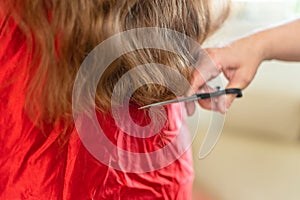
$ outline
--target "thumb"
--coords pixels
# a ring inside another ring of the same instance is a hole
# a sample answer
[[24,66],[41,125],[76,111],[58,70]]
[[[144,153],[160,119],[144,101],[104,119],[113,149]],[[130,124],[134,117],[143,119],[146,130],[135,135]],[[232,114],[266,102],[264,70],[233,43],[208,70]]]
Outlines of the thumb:
[[[247,71],[241,72],[243,71],[237,71],[230,81],[229,82],[226,88],[235,88],[244,89],[249,85],[253,78],[249,72]],[[226,95],[226,111],[229,109],[233,102],[236,97],[236,95],[234,94],[228,94],[230,95]]]
[[187,96],[189,96],[196,93],[199,89],[200,88],[204,85],[206,84],[206,80],[199,70],[197,69],[195,69],[193,73],[192,81],[191,82],[191,86],[186,93]]

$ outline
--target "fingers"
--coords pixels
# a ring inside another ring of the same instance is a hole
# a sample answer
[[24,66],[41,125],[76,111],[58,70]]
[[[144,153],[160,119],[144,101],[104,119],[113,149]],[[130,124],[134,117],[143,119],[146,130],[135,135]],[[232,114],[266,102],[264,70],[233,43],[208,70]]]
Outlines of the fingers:
[[[237,88],[244,89],[250,84],[254,77],[256,73],[256,71],[252,70],[248,70],[252,68],[248,67],[245,67],[242,69],[237,69],[234,74],[230,77],[229,82],[226,88]],[[236,95],[232,95],[232,94],[230,95],[226,95],[226,105],[225,110],[228,110],[232,104],[236,97]]]
[[[217,90],[206,85],[206,83],[216,77],[222,72],[221,68],[222,67],[215,64],[217,63],[213,60],[212,55],[213,57],[213,51],[208,49],[208,51],[202,52],[199,59],[196,64],[196,67],[192,75],[191,88],[187,91],[186,96],[190,96],[196,93],[207,93],[214,92]],[[223,100],[220,96],[219,98],[215,98],[204,100],[200,100],[199,103],[202,108],[216,111],[223,112],[224,109],[225,111],[225,98],[223,98]],[[193,103],[189,103],[185,105],[187,110],[188,115],[192,115],[194,113],[195,109],[195,104]]]
[[[202,86],[206,85],[206,82],[214,78],[219,75],[221,71],[219,66],[218,68],[207,53],[206,51],[202,51],[199,59],[197,62],[194,70],[192,76],[191,86],[187,92],[186,91],[186,96],[190,96],[198,92],[200,88],[205,88]],[[190,116],[193,115],[195,111],[195,104],[194,102],[190,102],[185,104],[187,113],[189,117]],[[213,105],[208,101],[204,101],[200,103],[202,107],[202,105],[208,109],[211,107],[216,107]],[[206,88],[206,92],[211,91],[211,92],[216,90]],[[201,91],[204,92],[205,89]]]
[[[199,100],[198,101],[198,102],[202,108],[215,111],[218,112],[222,113],[220,114],[225,114],[226,110],[226,98],[224,95],[220,95],[222,96],[207,99]],[[211,93],[216,91],[218,90],[207,85],[206,85],[201,89],[201,93]]]
[[[222,72],[225,76],[229,82],[226,88],[235,88],[244,89],[250,84],[254,77],[261,62],[258,56],[248,56],[251,55],[256,55],[255,52],[251,54],[251,50],[252,40],[242,39],[243,40],[238,40],[228,45],[221,48],[205,49],[211,59],[211,63],[214,63],[215,69],[219,70],[217,74],[216,70],[214,71],[208,71],[214,68],[207,69],[207,65],[202,65],[198,69],[203,75],[203,80],[195,79],[197,81],[194,85],[198,86],[201,84],[204,85],[206,81],[210,80],[218,75]],[[203,108],[218,111],[221,113],[226,113],[229,108],[236,97],[236,95],[223,95],[218,98],[211,101],[207,100],[206,101],[202,100],[198,102]],[[207,77],[208,73],[210,76]],[[199,82],[200,84],[196,84]]]
[[191,86],[188,91],[187,90],[186,96],[190,96],[196,93],[199,89],[200,88],[204,85],[205,85],[206,81],[204,77],[203,77],[199,71],[200,70],[195,69],[193,73],[192,81],[191,82]]
[[[189,96],[197,92],[199,92],[199,88],[204,88],[205,92],[212,92],[211,88],[207,87],[208,86],[204,87],[207,81],[209,81],[217,76],[222,72],[228,80],[229,82],[226,88],[236,88],[243,89],[247,87],[253,79],[256,73],[259,63],[256,59],[249,58],[248,54],[244,51],[242,52],[235,47],[231,45],[232,46],[226,46],[222,48],[210,49],[206,49],[207,53],[206,56],[202,57],[201,61],[197,62],[197,68],[194,70],[191,89],[188,91],[187,95]],[[207,109],[217,111],[221,113],[226,113],[229,108],[236,97],[236,95],[223,95],[219,97],[207,100],[200,100],[199,103],[201,107]],[[189,112],[192,113],[193,109],[192,105],[190,105]]]
[[195,91],[198,91],[202,86],[206,84],[206,82],[207,82],[216,77],[221,73],[221,66],[216,65],[216,64],[213,60],[210,53],[205,50],[206,51],[201,52],[201,53],[197,62],[194,70],[192,75],[191,88],[187,93],[189,95],[191,95],[195,93]]

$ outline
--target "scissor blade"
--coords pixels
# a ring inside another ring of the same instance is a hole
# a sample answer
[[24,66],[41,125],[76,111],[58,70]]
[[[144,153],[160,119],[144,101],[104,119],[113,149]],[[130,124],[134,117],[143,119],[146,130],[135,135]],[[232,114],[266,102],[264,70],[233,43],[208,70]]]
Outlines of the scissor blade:
[[197,95],[193,95],[189,97],[188,97],[179,98],[172,100],[165,101],[152,104],[147,105],[139,108],[140,109],[144,109],[157,106],[161,106],[170,104],[174,103],[187,102],[194,101],[200,99],[200,97],[195,96]]

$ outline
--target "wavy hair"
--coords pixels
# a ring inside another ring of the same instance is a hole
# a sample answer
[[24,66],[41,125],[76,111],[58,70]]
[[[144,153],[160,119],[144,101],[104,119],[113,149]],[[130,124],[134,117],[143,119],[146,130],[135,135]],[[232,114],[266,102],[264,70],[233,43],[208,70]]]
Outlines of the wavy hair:
[[[66,126],[72,124],[72,89],[76,75],[81,64],[90,51],[100,43],[114,34],[134,28],[147,27],[158,27],[171,29],[185,34],[201,43],[222,24],[228,15],[229,7],[227,0],[221,8],[213,7],[211,1],[207,0],[5,0],[0,3],[1,12],[5,14],[5,19],[13,18],[27,39],[29,49],[33,49],[34,53],[30,67],[32,74],[27,91],[25,108],[29,115],[36,118],[38,122],[51,124],[63,121]],[[117,59],[104,73],[99,83],[96,96],[97,108],[102,112],[109,111],[111,97],[115,84],[122,75],[136,66],[147,63],[162,63],[175,69],[190,81],[191,76],[190,59],[159,50],[149,49],[132,52]],[[173,98],[174,94],[162,86],[165,80],[171,78],[153,71],[151,73],[157,74],[158,84],[153,84],[141,87],[132,95],[132,100],[139,104],[145,104]],[[147,78],[147,75],[141,75],[137,79]]]

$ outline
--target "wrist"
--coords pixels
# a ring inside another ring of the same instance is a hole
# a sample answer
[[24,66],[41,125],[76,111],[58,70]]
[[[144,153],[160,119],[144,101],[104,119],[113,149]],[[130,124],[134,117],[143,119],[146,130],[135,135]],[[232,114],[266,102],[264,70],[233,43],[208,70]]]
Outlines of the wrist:
[[255,48],[255,53],[259,63],[264,62],[262,61],[270,60],[272,59],[271,54],[271,48],[270,41],[266,32],[262,31],[264,32],[259,32],[249,37],[252,37],[252,43],[254,50]]

